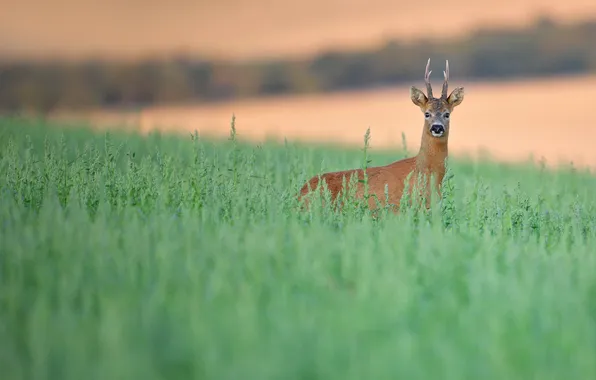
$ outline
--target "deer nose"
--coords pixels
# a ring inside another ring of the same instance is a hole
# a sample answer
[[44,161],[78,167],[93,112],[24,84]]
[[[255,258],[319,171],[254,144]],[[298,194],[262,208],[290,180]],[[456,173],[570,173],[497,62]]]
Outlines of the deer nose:
[[439,135],[444,133],[445,131],[445,129],[443,125],[439,124],[433,124],[430,129],[431,133]]

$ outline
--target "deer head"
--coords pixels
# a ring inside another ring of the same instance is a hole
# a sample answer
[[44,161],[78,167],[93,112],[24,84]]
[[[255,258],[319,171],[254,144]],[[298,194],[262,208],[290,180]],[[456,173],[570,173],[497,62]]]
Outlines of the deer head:
[[448,138],[451,111],[463,101],[464,95],[464,87],[457,87],[448,96],[449,63],[446,60],[446,68],[444,72],[444,81],[440,98],[434,98],[430,81],[430,75],[432,71],[429,71],[430,65],[430,57],[426,65],[425,76],[425,80],[427,91],[427,95],[414,86],[411,87],[410,92],[411,99],[414,104],[420,107],[425,117],[424,129],[425,133],[435,138],[444,139]]

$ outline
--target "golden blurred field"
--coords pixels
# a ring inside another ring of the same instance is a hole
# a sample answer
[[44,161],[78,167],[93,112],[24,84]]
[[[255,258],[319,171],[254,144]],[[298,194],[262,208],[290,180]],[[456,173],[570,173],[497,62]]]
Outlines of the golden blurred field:
[[493,1],[453,0],[449,1],[427,0],[421,2],[398,0],[309,0],[302,1],[282,0],[217,0],[127,1],[107,0],[100,2],[88,0],[1,0],[0,25],[0,54],[34,57],[133,56],[179,52],[187,52],[208,58],[214,56],[235,59],[251,58],[272,55],[282,56],[311,54],[326,48],[354,48],[380,43],[386,38],[400,38],[421,37],[436,38],[463,35],[480,26],[501,25],[524,25],[543,13],[561,21],[574,21],[596,16],[596,2],[592,0],[505,0]]
[[[419,109],[410,102],[408,86],[394,88],[321,95],[295,96],[246,100],[208,106],[151,107],[135,114],[124,114],[99,112],[84,116],[101,125],[123,122],[137,124],[144,133],[155,129],[173,132],[199,131],[201,135],[225,137],[229,134],[232,114],[236,114],[236,128],[240,138],[255,141],[262,141],[267,138],[281,141],[285,138],[292,141],[321,142],[362,147],[364,132],[371,127],[371,148],[401,147],[404,132],[410,151],[418,148],[423,120]],[[596,76],[579,76],[546,80],[534,80],[494,83],[466,83],[453,80],[450,87],[464,85],[466,90],[465,101],[454,111],[449,145],[451,154],[476,156],[484,151],[497,159],[512,161],[525,160],[532,154],[536,160],[544,158],[549,166],[571,161],[578,166],[596,166],[596,149],[590,133],[592,128],[589,109],[592,99],[596,97]],[[434,86],[440,85],[440,80],[434,79]],[[413,83],[422,89],[424,83]]]

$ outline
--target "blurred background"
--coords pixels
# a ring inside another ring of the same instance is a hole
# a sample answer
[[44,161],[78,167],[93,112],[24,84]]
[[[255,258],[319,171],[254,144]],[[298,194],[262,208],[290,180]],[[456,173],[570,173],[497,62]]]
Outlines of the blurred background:
[[431,58],[433,85],[440,88],[446,58],[450,61],[451,87],[466,86],[466,99],[453,115],[450,149],[455,155],[487,153],[501,160],[527,159],[529,155],[553,164],[571,160],[577,165],[596,166],[596,150],[590,136],[582,135],[592,129],[592,105],[596,92],[596,0],[574,0],[426,1],[380,0],[173,0],[167,1],[147,0],[0,0],[0,114],[36,115],[48,119],[93,121],[96,126],[134,128],[147,132],[155,129],[184,132],[198,130],[201,135],[228,135],[233,113],[239,137],[257,141],[269,139],[362,145],[365,131],[371,127],[371,148],[401,147],[404,133],[410,150],[417,150],[424,117],[408,98],[411,84],[424,89],[423,74],[427,58]]

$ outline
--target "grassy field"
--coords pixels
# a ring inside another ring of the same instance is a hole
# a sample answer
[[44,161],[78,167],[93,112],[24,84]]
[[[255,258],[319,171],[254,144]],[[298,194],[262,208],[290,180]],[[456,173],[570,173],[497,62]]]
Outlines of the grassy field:
[[[213,143],[191,135],[179,137],[155,134],[144,137],[115,132],[94,134],[84,129],[59,130],[33,121],[0,118],[0,365],[3,379],[437,379],[596,379],[596,178],[568,167],[553,172],[529,164],[521,166],[451,160],[444,199],[429,215],[410,210],[374,220],[356,207],[338,215],[323,209],[300,213],[295,210],[295,196],[303,181],[320,171],[362,166],[364,151],[274,144],[250,145],[234,140]],[[404,156],[404,152],[368,152],[369,165],[380,165]]]

